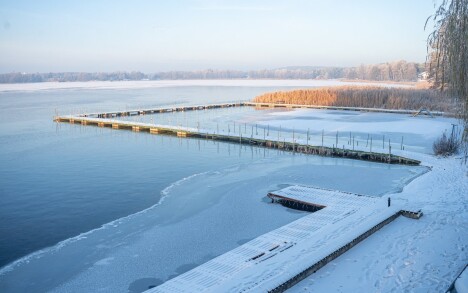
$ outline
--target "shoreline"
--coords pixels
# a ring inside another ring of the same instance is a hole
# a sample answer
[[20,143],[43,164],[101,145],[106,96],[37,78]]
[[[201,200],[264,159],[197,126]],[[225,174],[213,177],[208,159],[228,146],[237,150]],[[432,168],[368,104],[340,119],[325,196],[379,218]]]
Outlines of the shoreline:
[[29,92],[45,90],[66,90],[89,89],[143,89],[167,87],[196,86],[225,86],[262,87],[322,87],[342,85],[354,85],[373,86],[377,85],[395,87],[410,87],[410,85],[385,82],[376,82],[372,83],[357,81],[345,81],[337,79],[325,79],[321,80],[315,79],[217,79],[207,80],[154,80],[148,81],[144,80],[138,81],[99,81],[77,82],[49,82],[27,83],[18,83],[0,84],[0,93],[5,92]]

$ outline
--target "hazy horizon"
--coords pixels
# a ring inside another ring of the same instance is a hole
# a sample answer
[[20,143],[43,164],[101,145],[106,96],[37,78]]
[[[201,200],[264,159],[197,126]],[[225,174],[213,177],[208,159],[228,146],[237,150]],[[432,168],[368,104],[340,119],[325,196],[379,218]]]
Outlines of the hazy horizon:
[[89,3],[50,1],[17,1],[11,2],[0,0],[0,53],[3,57],[0,61],[0,72],[92,72],[139,71],[147,73],[168,71],[219,70],[260,70],[293,66],[348,67],[389,62],[399,60],[422,63],[426,57],[426,39],[429,32],[424,30],[425,21],[434,11],[434,2],[422,0],[381,2],[366,0],[350,3],[346,1],[293,1],[286,4],[279,1],[227,1],[189,0],[177,2],[163,2],[141,1],[129,3],[102,1]]

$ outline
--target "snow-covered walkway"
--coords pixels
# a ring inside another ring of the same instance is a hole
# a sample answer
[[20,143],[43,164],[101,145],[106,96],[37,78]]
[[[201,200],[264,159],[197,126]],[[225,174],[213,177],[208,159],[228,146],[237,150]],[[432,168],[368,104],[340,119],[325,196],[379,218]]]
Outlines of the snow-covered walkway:
[[399,212],[405,202],[399,201],[394,202],[391,207],[387,207],[387,199],[371,197],[303,186],[291,186],[274,193],[300,198],[305,201],[327,206],[325,208],[263,235],[194,269],[167,282],[148,292],[186,292],[192,290],[214,292],[261,292],[273,289],[351,241],[374,226]]

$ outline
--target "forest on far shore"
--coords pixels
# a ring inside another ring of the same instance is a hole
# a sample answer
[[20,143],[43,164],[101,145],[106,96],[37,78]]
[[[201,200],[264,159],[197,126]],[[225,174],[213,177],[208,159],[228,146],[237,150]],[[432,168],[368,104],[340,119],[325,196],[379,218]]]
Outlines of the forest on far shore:
[[298,66],[286,67],[274,69],[254,70],[245,71],[237,70],[215,70],[211,69],[191,71],[171,71],[152,73],[148,74],[137,71],[128,72],[124,71],[112,72],[61,72],[35,73],[15,72],[0,74],[0,83],[26,83],[49,82],[74,82],[97,81],[150,80],[177,80],[200,79],[340,79],[403,82],[410,82],[417,81],[421,73],[425,71],[425,65],[420,63],[408,62],[402,60],[388,63],[366,65],[362,65],[355,67],[332,67]]
[[448,113],[455,113],[456,104],[454,99],[440,91],[429,89],[398,88],[361,86],[339,86],[335,87],[329,87],[287,91],[281,91],[262,94],[254,98],[254,102],[265,103],[277,103],[324,106],[353,107],[412,110],[418,110],[424,108],[433,111],[440,111]]

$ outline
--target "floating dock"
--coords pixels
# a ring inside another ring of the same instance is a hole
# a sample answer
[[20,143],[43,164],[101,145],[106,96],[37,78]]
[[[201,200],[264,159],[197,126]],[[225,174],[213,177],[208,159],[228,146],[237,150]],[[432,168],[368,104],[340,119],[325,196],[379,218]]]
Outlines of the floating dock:
[[269,193],[269,198],[296,200],[304,203],[323,206],[323,208],[275,230],[262,235],[163,284],[147,291],[152,293],[161,292],[185,292],[189,291],[206,292],[282,292],[290,288],[351,248],[402,214],[401,207],[398,203],[388,207],[386,198],[380,198],[338,191],[305,186],[290,186],[284,189]]

